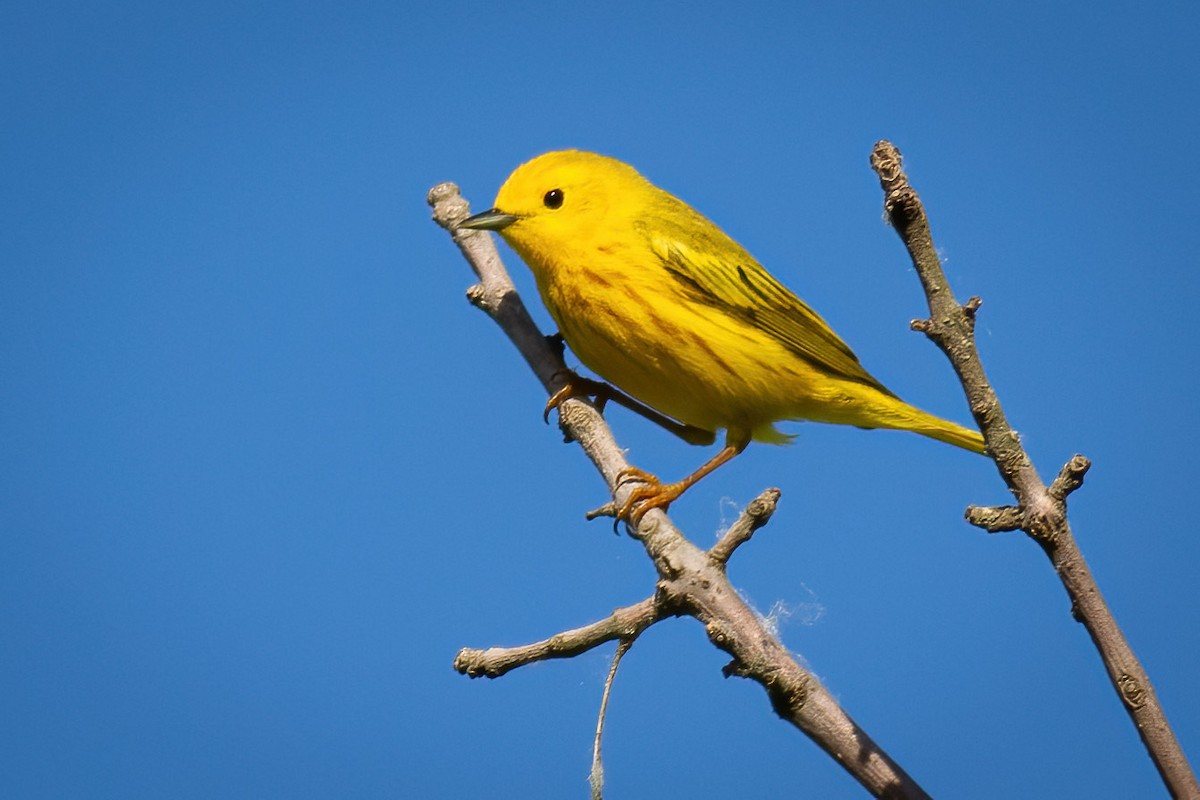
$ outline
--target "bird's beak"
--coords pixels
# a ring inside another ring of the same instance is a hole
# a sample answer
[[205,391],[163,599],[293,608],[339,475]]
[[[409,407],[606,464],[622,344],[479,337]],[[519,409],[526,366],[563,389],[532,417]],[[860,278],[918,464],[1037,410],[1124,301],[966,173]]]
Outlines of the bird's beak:
[[501,230],[518,220],[517,216],[503,212],[496,208],[476,214],[462,221],[458,226],[463,228],[493,230]]

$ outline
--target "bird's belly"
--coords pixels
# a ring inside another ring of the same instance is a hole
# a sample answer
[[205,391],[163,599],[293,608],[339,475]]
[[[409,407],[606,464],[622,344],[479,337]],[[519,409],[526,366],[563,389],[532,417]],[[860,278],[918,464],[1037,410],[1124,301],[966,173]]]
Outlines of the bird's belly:
[[548,290],[542,295],[569,346],[588,368],[636,399],[677,420],[707,430],[723,429],[772,441],[780,440],[771,428],[772,421],[809,417],[801,407],[826,381],[782,345],[746,323],[709,306],[681,300],[678,296],[663,298],[619,286],[603,292],[578,291],[579,282],[565,291]]

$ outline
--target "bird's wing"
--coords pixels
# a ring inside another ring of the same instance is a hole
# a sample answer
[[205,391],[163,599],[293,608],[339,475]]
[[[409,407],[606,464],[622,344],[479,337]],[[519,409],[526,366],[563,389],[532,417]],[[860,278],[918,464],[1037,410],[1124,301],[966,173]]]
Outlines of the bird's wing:
[[889,395],[893,394],[863,368],[857,357],[818,314],[771,275],[746,251],[711,222],[685,204],[680,203],[665,214],[645,219],[636,224],[669,277],[692,300],[708,304],[766,333],[815,366],[837,376],[874,387]]

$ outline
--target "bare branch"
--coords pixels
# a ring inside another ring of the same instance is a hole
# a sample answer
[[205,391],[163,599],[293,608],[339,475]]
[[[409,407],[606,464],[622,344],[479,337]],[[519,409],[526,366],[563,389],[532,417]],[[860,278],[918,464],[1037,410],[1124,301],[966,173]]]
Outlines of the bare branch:
[[653,597],[617,610],[607,618],[583,627],[559,633],[543,641],[511,648],[492,647],[485,650],[466,648],[459,651],[453,665],[455,670],[472,678],[482,677],[497,678],[516,668],[533,662],[576,656],[604,643],[615,640],[632,642],[647,628],[665,616]]
[[1049,488],[1049,493],[1055,500],[1064,501],[1069,494],[1082,486],[1085,474],[1091,467],[1091,461],[1082,455],[1077,454],[1062,468],[1059,474]]
[[1009,424],[983,368],[974,342],[974,319],[981,303],[974,297],[964,306],[957,305],[941,267],[923,205],[903,170],[900,152],[887,141],[877,142],[870,159],[885,193],[885,211],[908,251],[925,290],[931,317],[913,324],[944,351],[960,379],[972,411],[1001,476],[1018,502],[1016,507],[984,509],[972,507],[967,512],[967,520],[990,531],[1022,529],[1046,551],[1069,596],[1074,616],[1085,626],[1099,652],[1111,680],[1169,791],[1175,797],[1200,798],[1200,787],[1168,723],[1147,676],[1108,608],[1073,536],[1067,517],[1065,497],[1079,487],[1091,462],[1078,454],[1065,466],[1049,489],[1042,482],[1014,431]]
[[1022,529],[1024,518],[1022,509],[1016,506],[986,507],[968,506],[965,513],[966,520],[971,524],[984,529],[991,533],[1006,532]]
[[725,566],[737,547],[749,540],[757,530],[767,524],[774,512],[781,494],[777,488],[771,488],[766,490],[745,508],[734,523],[707,553],[714,564]]
[[[763,625],[761,620],[731,586],[722,566],[684,537],[660,509],[650,509],[631,532],[653,560],[659,577],[655,599],[656,614],[689,615],[702,622],[711,641],[734,659],[726,672],[755,680],[763,686],[777,714],[804,732],[876,797],[924,799],[928,795],[843,710],[814,676],[802,667]],[[470,291],[471,301],[488,313],[509,336],[551,396],[562,387],[563,361],[534,325],[503,268],[490,238],[484,232],[458,229],[458,225],[469,213],[454,184],[439,184],[428,193],[434,220],[449,231],[482,282]],[[565,643],[560,636],[522,648],[461,651],[455,661],[455,668],[466,674],[497,676],[524,663],[544,658],[569,656],[612,638],[621,638],[612,619],[577,630]],[[590,404],[568,398],[559,408],[559,423],[567,438],[578,443],[602,474],[619,507],[637,483],[616,484],[617,475],[629,465],[600,414]]]

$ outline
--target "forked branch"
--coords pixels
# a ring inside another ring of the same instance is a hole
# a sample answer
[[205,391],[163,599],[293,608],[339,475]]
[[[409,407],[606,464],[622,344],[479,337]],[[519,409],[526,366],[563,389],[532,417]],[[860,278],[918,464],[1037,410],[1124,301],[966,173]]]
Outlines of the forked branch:
[[977,297],[959,306],[948,284],[935,249],[925,209],[903,170],[900,152],[888,141],[877,142],[870,158],[885,194],[885,211],[908,251],[928,297],[930,319],[915,321],[913,327],[925,333],[948,357],[960,379],[972,411],[1003,480],[1017,500],[1017,505],[992,508],[969,507],[966,513],[968,521],[991,532],[1021,529],[1044,549],[1067,591],[1075,618],[1084,625],[1099,652],[1112,683],[1171,795],[1178,798],[1200,798],[1200,788],[1144,671],[1108,608],[1073,536],[1067,517],[1066,497],[1081,485],[1091,462],[1079,454],[1071,458],[1049,488],[1043,483],[1002,409],[980,361],[974,338],[975,316],[981,304]]
[[[780,495],[769,489],[747,509],[752,518],[736,524],[710,552],[698,548],[682,535],[659,508],[648,511],[633,532],[655,564],[658,576],[653,598],[614,613],[606,620],[521,648],[461,651],[454,664],[462,673],[494,677],[530,661],[568,656],[614,638],[628,641],[630,626],[648,626],[664,616],[691,616],[703,624],[711,642],[732,657],[724,672],[760,682],[777,714],[807,734],[877,798],[926,798],[926,793],[849,717],[815,676],[802,667],[764,625],[727,580],[726,562],[735,549],[769,518]],[[560,356],[533,323],[504,268],[488,233],[457,227],[468,215],[468,206],[452,183],[435,186],[428,194],[436,222],[448,230],[481,281],[467,292],[470,299],[496,321],[521,353],[550,396],[562,388],[565,367]],[[577,441],[604,478],[617,504],[622,504],[635,484],[617,485],[617,475],[628,465],[601,415],[589,403],[570,398],[560,405],[560,425],[569,439]]]

